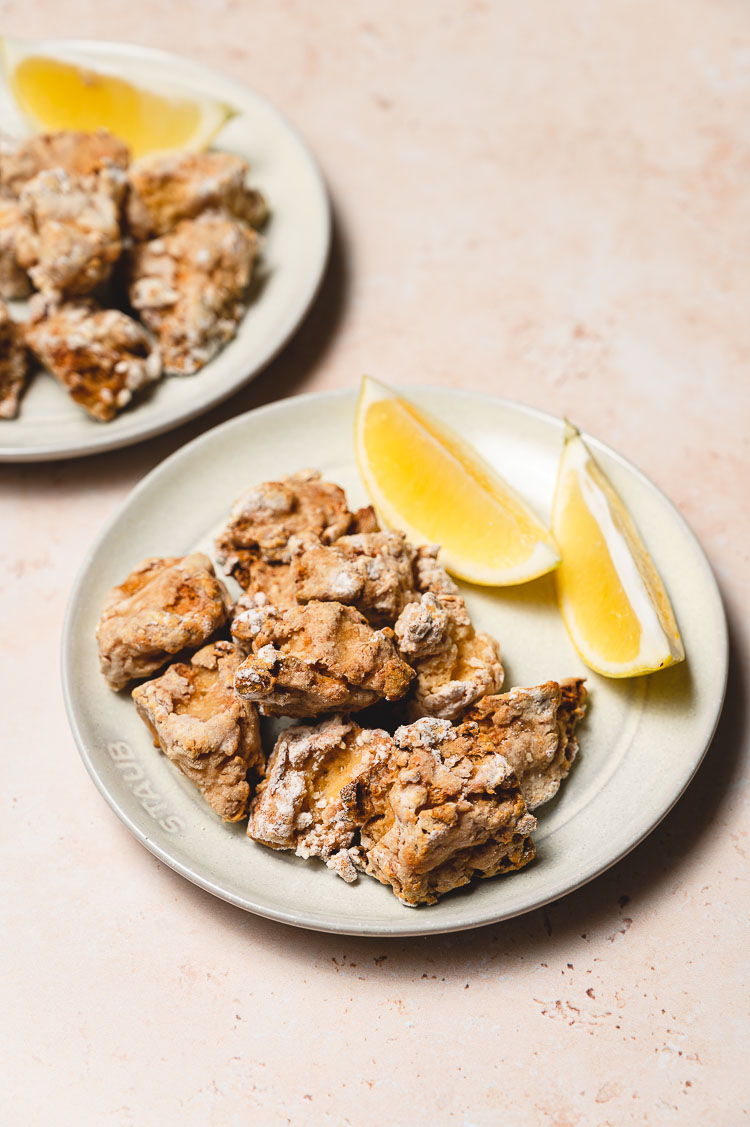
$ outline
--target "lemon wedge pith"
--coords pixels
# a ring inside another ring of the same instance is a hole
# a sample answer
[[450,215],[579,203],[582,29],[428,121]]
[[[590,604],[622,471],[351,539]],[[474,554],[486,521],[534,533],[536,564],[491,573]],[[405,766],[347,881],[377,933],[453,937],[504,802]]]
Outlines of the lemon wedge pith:
[[570,637],[583,660],[594,670],[609,677],[624,677],[650,673],[681,661],[685,654],[667,592],[622,500],[592,456],[577,430],[569,425],[560,463],[553,507],[552,528],[563,558],[555,577],[559,605]]
[[229,106],[207,97],[186,96],[181,92],[143,88],[116,74],[91,69],[72,60],[54,57],[36,49],[34,44],[4,39],[2,43],[2,61],[7,83],[19,109],[34,128],[51,130],[72,129],[87,131],[105,128],[127,144],[136,158],[150,152],[205,148],[234,112]]
[[551,535],[539,519],[497,472],[454,433],[393,390],[375,380],[364,377],[355,420],[355,448],[360,471],[379,515],[388,526],[403,529],[413,543],[441,543],[441,561],[455,576],[482,585],[513,585],[527,581],[553,569],[560,560]]

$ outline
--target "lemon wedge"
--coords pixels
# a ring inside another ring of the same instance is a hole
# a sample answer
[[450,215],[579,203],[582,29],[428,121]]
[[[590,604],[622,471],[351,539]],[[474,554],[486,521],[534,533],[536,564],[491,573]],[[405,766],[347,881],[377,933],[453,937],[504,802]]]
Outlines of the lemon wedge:
[[32,43],[6,39],[2,39],[0,52],[7,85],[19,109],[32,128],[50,130],[72,129],[87,131],[105,128],[126,143],[135,158],[151,152],[180,149],[195,150],[205,148],[235,111],[226,105],[208,97],[188,96],[166,88],[159,90],[140,87],[111,72],[91,69],[72,60],[54,57]]
[[453,432],[387,386],[371,378],[364,377],[356,413],[354,442],[359,468],[378,514],[385,524],[404,530],[412,543],[441,543],[441,563],[455,575],[476,584],[502,586],[520,584],[551,570],[560,562],[552,537],[540,520],[497,472]]
[[572,641],[587,666],[608,677],[627,677],[653,672],[681,661],[685,654],[667,592],[622,500],[592,456],[578,431],[568,424],[553,503],[552,528],[563,558],[555,577],[559,606]]

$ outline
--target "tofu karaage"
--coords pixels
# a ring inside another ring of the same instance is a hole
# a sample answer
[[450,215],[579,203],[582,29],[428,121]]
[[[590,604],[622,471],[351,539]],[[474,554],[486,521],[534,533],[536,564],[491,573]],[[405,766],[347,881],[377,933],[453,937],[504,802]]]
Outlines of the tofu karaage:
[[54,168],[41,172],[22,187],[19,201],[24,214],[15,237],[15,254],[18,265],[26,271],[36,289],[55,298],[86,295],[108,278],[121,253],[120,206],[125,189],[125,173],[117,167],[105,167],[100,173],[84,176],[74,175],[61,168]]
[[555,796],[563,779],[567,776],[578,751],[577,725],[584,715],[587,692],[582,679],[569,679],[559,683],[552,681],[530,688],[515,688],[505,694],[487,696],[476,702],[468,712],[466,718],[477,723],[483,730],[491,730],[498,741],[498,747],[516,773],[529,809],[535,809]]
[[235,689],[243,697],[257,702],[262,715],[309,717],[331,712],[361,710],[382,699],[397,700],[404,696],[414,676],[413,671],[398,655],[391,629],[374,630],[357,610],[338,603],[312,602],[281,612],[269,605],[261,605],[245,612],[232,622],[233,639],[252,651],[235,676]]
[[129,298],[144,323],[155,334],[161,349],[165,373],[187,375],[197,372],[234,336],[247,306],[247,292],[257,251],[257,234],[246,223],[218,212],[205,212],[193,219],[184,219],[171,231],[161,237],[135,245],[129,257]]
[[[293,537],[311,536],[325,544],[333,542],[349,530],[354,516],[348,508],[345,493],[339,486],[322,480],[319,471],[305,470],[273,482],[266,482],[248,489],[235,501],[226,526],[216,540],[216,554],[226,573],[232,576],[248,594],[266,593],[270,601],[281,607],[292,606],[296,603],[295,583],[290,570],[292,551],[290,544]],[[276,600],[276,590],[280,590],[282,597]]]
[[130,680],[150,676],[181,650],[202,645],[225,623],[231,609],[231,599],[222,581],[216,577],[210,558],[196,551],[184,557],[150,558],[135,567],[123,583],[111,589],[106,599],[97,630],[97,637],[101,669],[111,688],[117,691],[125,687]]
[[26,341],[39,360],[65,388],[73,399],[98,421],[108,421],[131,402],[135,394],[160,377],[162,368],[160,353],[148,334],[138,322],[116,309],[99,309],[89,302],[64,304],[26,327]]
[[243,658],[230,642],[218,641],[199,650],[188,663],[173,664],[159,677],[135,687],[132,694],[138,713],[150,730],[155,743],[185,776],[196,785],[212,809],[225,821],[235,822],[246,816],[250,789],[247,776],[249,769],[257,771],[264,765],[257,711],[252,702],[241,700],[233,690],[233,677]]
[[262,226],[268,216],[268,207],[262,194],[251,186],[249,166],[246,161],[231,153],[211,150],[203,152],[155,154],[136,161],[128,170],[129,188],[126,209],[128,230],[136,240],[145,240],[168,233],[183,219],[192,218],[208,210],[225,212],[255,228]]
[[38,134],[23,139],[0,134],[0,195],[19,196],[25,184],[44,171],[60,168],[73,176],[86,177],[106,169],[127,169],[129,162],[129,151],[126,145],[102,128],[94,133],[68,130]]

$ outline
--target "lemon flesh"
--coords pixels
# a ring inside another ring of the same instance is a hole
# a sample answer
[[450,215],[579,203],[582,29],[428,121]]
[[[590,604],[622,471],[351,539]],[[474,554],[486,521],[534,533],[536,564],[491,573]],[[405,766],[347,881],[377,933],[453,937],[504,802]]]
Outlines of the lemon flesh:
[[90,131],[105,128],[126,143],[135,158],[150,152],[201,148],[208,144],[231,114],[231,110],[217,102],[163,94],[136,86],[122,78],[41,55],[28,55],[20,59],[9,69],[8,80],[11,91],[20,109],[35,126],[50,130],[71,129]]
[[440,543],[442,564],[456,576],[481,585],[511,585],[525,582],[554,568],[560,560],[551,536],[540,520],[492,467],[450,430],[381,383],[365,377],[360,396],[355,427],[355,446],[360,469],[377,511],[385,523],[404,530],[414,543]]
[[598,672],[611,677],[624,677],[654,672],[684,659],[684,650],[667,592],[625,506],[577,432],[568,432],[561,459],[553,508],[552,528],[563,559],[555,577],[559,606],[574,645],[587,665]]

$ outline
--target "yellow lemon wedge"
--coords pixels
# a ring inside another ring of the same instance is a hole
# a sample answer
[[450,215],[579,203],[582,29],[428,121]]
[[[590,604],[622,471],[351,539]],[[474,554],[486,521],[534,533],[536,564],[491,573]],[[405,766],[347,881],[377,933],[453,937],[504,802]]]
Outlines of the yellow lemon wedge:
[[393,390],[373,379],[364,377],[356,413],[354,442],[359,468],[376,509],[385,524],[402,529],[413,543],[441,543],[441,561],[455,576],[477,584],[497,586],[521,584],[553,569],[560,559],[548,529],[502,477],[456,434]]
[[653,672],[681,661],[685,654],[667,592],[622,500],[592,456],[578,431],[569,424],[559,467],[551,525],[563,559],[555,577],[560,610],[573,643],[587,666],[608,677],[627,677]]
[[194,150],[205,148],[235,111],[230,107],[211,98],[192,95],[187,98],[182,92],[142,88],[113,73],[91,69],[72,60],[53,57],[31,43],[3,39],[0,48],[6,83],[20,111],[33,128],[48,130],[73,129],[87,131],[105,128],[126,143],[135,158],[151,152],[181,149]]

